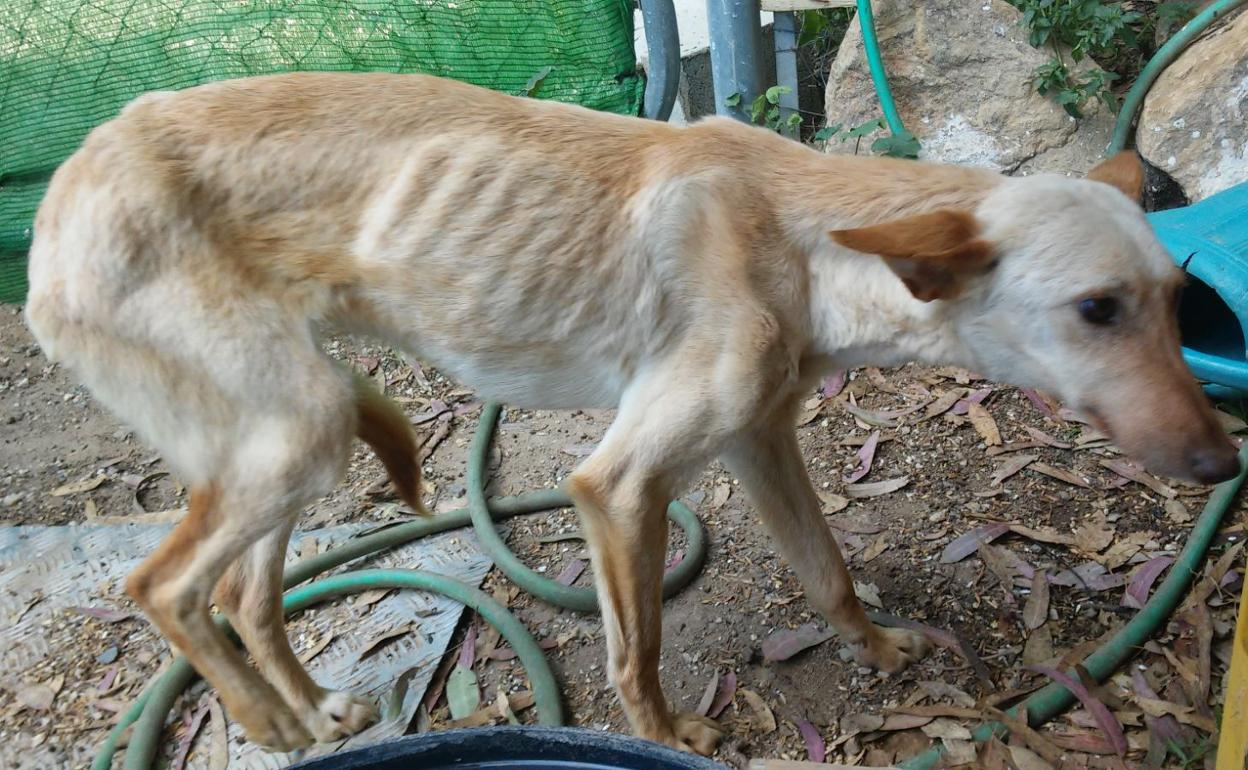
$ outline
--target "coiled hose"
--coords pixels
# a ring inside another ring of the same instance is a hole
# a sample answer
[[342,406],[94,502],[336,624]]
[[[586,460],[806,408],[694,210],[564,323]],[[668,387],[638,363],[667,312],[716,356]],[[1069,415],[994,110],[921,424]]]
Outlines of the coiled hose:
[[[570,589],[525,567],[509,549],[494,527],[497,520],[572,506],[565,493],[548,489],[515,497],[487,499],[484,490],[489,449],[502,407],[496,404],[486,404],[474,436],[468,463],[468,507],[392,527],[351,541],[291,566],[282,577],[286,590],[347,562],[370,556],[426,536],[472,525],[487,555],[523,589],[556,606],[584,612],[597,610],[596,596],[590,589]],[[287,615],[337,596],[381,588],[425,590],[443,594],[475,610],[498,630],[516,652],[531,681],[540,724],[555,726],[565,723],[558,685],[539,645],[517,619],[488,595],[458,580],[418,570],[374,569],[350,571],[316,581],[286,593],[282,606]],[[123,732],[134,725],[125,753],[124,770],[149,770],[154,765],[164,727],[174,702],[197,675],[184,657],[180,657],[137,698],[101,744],[91,766],[92,770],[109,770]],[[669,597],[691,583],[706,558],[706,539],[700,523],[688,506],[672,501],[667,514],[686,534],[685,556],[663,576],[663,597]],[[214,621],[228,629],[225,619],[218,615]]]

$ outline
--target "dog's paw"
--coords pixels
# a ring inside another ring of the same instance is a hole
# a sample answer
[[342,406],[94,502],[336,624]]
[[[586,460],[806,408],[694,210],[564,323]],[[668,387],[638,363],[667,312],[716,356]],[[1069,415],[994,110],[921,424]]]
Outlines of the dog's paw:
[[856,660],[862,665],[871,667],[886,673],[896,673],[922,658],[928,652],[929,644],[923,636],[913,631],[897,628],[884,628],[876,626],[866,642],[856,652]]
[[326,690],[321,698],[315,710],[305,715],[304,724],[318,742],[328,742],[343,739],[359,732],[377,720],[379,715],[377,709],[371,702],[348,692]]
[[276,752],[289,752],[308,747],[314,743],[313,736],[298,717],[283,703],[248,709],[241,713],[235,710],[230,713],[241,725],[248,741]]
[[675,737],[675,748],[704,756],[711,756],[723,735],[723,730],[717,722],[707,717],[691,713],[678,713],[673,715],[673,729]]

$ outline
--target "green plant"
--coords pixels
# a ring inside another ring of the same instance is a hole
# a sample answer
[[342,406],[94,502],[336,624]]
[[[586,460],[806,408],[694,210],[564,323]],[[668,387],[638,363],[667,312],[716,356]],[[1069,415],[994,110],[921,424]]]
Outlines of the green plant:
[[[896,134],[890,134],[874,139],[871,144],[871,150],[877,154],[906,158],[917,158],[921,147],[919,140],[909,131],[904,129]],[[844,142],[852,139],[857,141],[887,127],[883,118],[876,118],[847,129],[841,124],[826,126],[815,133],[814,139],[825,143],[834,140]]]
[[1076,65],[1086,58],[1109,63],[1128,55],[1137,56],[1141,49],[1141,34],[1152,27],[1155,19],[1135,10],[1128,10],[1124,3],[1099,0],[1010,0],[1022,13],[1020,24],[1029,30],[1029,42],[1036,47],[1048,46],[1053,51],[1053,58],[1034,72],[1033,84],[1039,93],[1050,96],[1072,116],[1079,119],[1088,101],[1099,100],[1112,109],[1117,110],[1117,101],[1110,88],[1119,76],[1117,72],[1097,69],[1084,73],[1075,72],[1067,62],[1067,55]]
[[[781,118],[781,111],[779,104],[781,96],[790,93],[792,89],[786,86],[772,86],[753,100],[750,110],[750,119],[753,123],[761,125],[778,132],[785,131],[795,134],[801,123],[801,114],[794,113],[785,118]],[[725,105],[731,107],[740,106],[742,97],[740,93],[734,93],[725,98]]]
[[795,112],[791,114],[786,118],[781,118],[780,100],[782,96],[791,93],[792,89],[787,86],[771,86],[764,93],[756,97],[751,106],[750,115],[752,122],[765,126],[773,131],[787,131],[794,134],[801,123],[801,115]]

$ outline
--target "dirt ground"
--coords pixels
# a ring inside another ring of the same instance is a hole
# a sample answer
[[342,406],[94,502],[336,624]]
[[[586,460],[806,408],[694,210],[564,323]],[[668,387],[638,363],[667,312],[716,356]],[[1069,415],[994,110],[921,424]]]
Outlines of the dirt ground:
[[[1127,464],[1107,442],[1040,395],[977,380],[968,372],[910,367],[890,371],[860,370],[810,396],[799,430],[805,457],[864,599],[882,611],[918,622],[943,646],[904,673],[887,678],[858,667],[809,608],[798,585],[773,551],[736,483],[717,465],[707,470],[684,498],[705,524],[710,554],[701,576],[665,606],[662,679],[674,708],[716,714],[728,735],[715,758],[738,769],[753,757],[808,759],[885,767],[941,741],[963,765],[983,767],[1035,767],[1210,767],[1242,567],[1243,508],[1226,519],[1196,596],[1129,667],[1050,728],[974,754],[964,728],[1048,681],[1026,664],[1068,669],[1089,646],[1130,619],[1126,590],[1147,594],[1148,578],[1181,548],[1209,490],[1155,478]],[[44,360],[13,307],[0,306],[0,525],[52,525],[127,517],[166,518],[184,502],[184,492],[157,456],[107,414],[61,369]],[[58,653],[35,670],[0,672],[0,764],[10,764],[27,746],[55,745],[69,767],[82,767],[121,709],[168,655],[135,608],[118,600],[122,618],[67,615],[48,635]],[[435,512],[463,506],[466,453],[479,409],[471,393],[387,349],[335,338],[328,351],[371,377],[406,409],[427,439],[426,496]],[[545,643],[576,725],[625,730],[621,709],[604,680],[605,649],[599,621],[537,603],[494,571],[485,583]],[[571,471],[605,431],[610,414],[507,411],[498,431],[490,493],[504,496],[553,486]],[[380,464],[360,445],[342,485],[303,516],[304,529],[351,521],[391,522],[409,516],[389,494]],[[550,575],[569,576],[588,561],[572,511],[523,518],[510,525],[509,542],[526,563]],[[488,629],[467,617],[457,638],[473,634],[482,705],[494,704],[501,688],[520,707],[525,674]],[[443,695],[411,729],[439,729],[451,721]],[[845,482],[873,445],[869,470],[854,486]],[[169,746],[189,736],[180,722],[170,727]],[[669,550],[679,556],[685,541],[677,531]],[[202,695],[202,687],[186,696],[188,711]],[[960,536],[979,530],[991,545]],[[590,568],[574,584],[592,585]]]

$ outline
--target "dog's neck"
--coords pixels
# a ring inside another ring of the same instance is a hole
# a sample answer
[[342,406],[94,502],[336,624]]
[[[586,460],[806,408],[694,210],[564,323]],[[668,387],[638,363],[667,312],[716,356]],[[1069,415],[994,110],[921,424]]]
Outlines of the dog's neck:
[[810,284],[810,356],[830,361],[841,368],[869,365],[898,365],[910,362],[976,367],[976,358],[959,333],[957,301],[919,302],[879,257],[856,253],[834,243],[827,234],[832,229],[861,226],[944,207],[973,211],[1003,177],[989,170],[885,159],[848,156],[822,156],[814,170],[808,156],[804,174],[777,179],[772,192],[776,213],[796,250],[808,261]]

